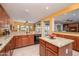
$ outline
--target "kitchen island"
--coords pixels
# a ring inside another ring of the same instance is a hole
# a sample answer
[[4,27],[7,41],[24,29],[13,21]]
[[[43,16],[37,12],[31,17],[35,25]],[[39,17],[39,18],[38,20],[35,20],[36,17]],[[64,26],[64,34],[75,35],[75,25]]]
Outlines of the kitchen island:
[[54,34],[58,37],[60,37],[68,39],[74,40],[73,45],[73,49],[77,51],[79,51],[79,33],[77,32],[53,32],[53,34]]
[[40,37],[40,56],[72,56],[72,43],[75,41],[68,39],[58,37],[56,37],[52,39],[48,37]]

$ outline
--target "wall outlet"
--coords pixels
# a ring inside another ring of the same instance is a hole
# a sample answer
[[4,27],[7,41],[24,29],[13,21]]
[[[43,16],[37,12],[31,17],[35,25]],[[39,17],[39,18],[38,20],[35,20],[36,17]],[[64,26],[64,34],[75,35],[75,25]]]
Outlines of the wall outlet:
[[66,54],[68,54],[68,49],[66,49]]

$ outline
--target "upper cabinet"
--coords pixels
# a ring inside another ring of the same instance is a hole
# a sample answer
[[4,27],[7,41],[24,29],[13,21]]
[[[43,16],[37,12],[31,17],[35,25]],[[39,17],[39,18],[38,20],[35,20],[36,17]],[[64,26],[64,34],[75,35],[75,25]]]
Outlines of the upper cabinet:
[[1,5],[0,6],[0,24],[5,24],[9,23],[9,17]]
[[70,32],[79,32],[79,23],[70,23],[68,24],[64,24],[63,27],[64,30]]

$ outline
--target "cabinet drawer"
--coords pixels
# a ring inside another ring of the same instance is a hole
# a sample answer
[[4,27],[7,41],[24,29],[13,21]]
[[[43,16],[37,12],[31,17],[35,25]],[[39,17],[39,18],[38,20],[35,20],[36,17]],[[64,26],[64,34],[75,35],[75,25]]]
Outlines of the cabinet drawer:
[[46,43],[46,47],[50,48],[51,49],[55,52],[58,52],[58,48],[55,46],[49,43]]
[[40,43],[45,45],[45,41],[41,39],[39,41]]
[[46,56],[57,56],[57,53],[56,53],[49,48],[46,48]]

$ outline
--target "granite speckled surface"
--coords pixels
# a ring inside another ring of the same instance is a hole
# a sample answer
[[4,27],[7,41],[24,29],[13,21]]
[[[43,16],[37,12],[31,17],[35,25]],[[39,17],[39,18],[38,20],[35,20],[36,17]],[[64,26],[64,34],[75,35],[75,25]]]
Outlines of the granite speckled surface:
[[40,39],[44,40],[56,46],[56,47],[60,47],[59,48],[67,45],[75,41],[73,40],[68,39],[57,37],[56,37],[53,39],[52,39],[48,37],[40,37]]
[[13,36],[14,35],[6,35],[8,36],[0,37],[0,42],[1,46],[0,47],[0,51],[9,43]]
[[27,35],[33,35],[35,34],[31,33],[26,34],[26,32],[14,32],[9,35],[6,35],[2,37],[0,37],[0,45],[1,43],[0,47],[0,51],[8,44],[13,37],[14,36]]

